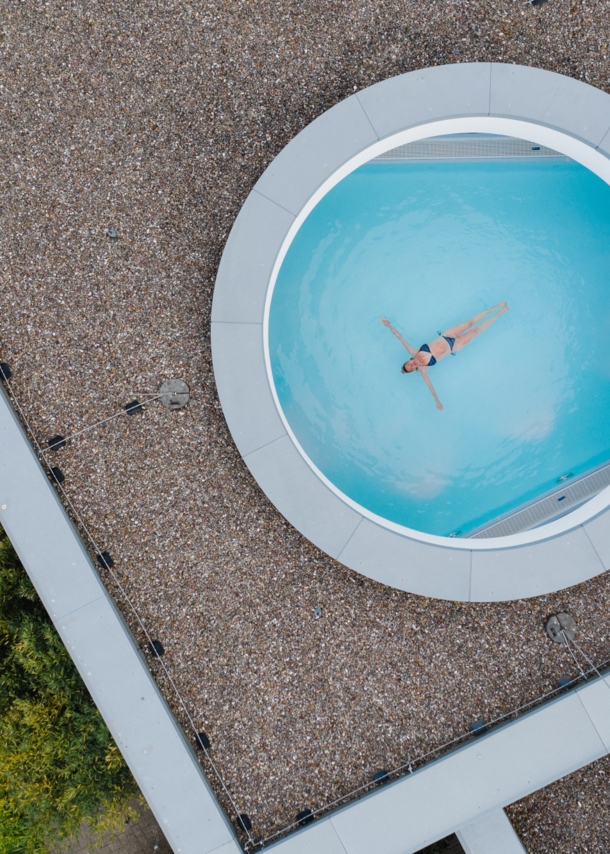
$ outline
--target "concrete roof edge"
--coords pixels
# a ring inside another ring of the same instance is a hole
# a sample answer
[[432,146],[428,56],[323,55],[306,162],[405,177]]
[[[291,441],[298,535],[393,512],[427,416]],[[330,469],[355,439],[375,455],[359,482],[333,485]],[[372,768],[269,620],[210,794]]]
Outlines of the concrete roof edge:
[[236,853],[241,850],[232,828],[221,809],[189,742],[177,723],[150,672],[140,648],[102,582],[81,539],[35,453],[3,387],[0,384],[0,519],[103,717],[168,840],[175,854],[206,854],[232,842]]

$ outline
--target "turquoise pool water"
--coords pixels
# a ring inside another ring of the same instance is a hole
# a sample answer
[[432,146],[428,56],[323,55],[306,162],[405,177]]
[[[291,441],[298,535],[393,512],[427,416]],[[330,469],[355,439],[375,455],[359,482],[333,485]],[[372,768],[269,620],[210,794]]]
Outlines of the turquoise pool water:
[[[270,308],[269,343],[272,372],[279,400],[290,427],[310,460],[342,492],[364,508],[395,523],[438,535],[469,531],[553,488],[564,473],[579,474],[610,459],[610,187],[582,166],[568,160],[525,161],[368,163],[347,177],[318,204],[298,232],[280,269]],[[408,354],[379,319],[386,316],[416,348],[444,329],[504,300],[511,310],[454,357],[446,357],[428,372],[445,410],[439,412],[420,375],[399,372]]]

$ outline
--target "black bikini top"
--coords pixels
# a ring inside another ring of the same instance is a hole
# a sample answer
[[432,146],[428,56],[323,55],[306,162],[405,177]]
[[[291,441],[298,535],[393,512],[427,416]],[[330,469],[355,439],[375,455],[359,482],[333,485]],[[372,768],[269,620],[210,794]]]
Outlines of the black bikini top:
[[418,352],[425,352],[431,355],[428,363],[426,367],[434,366],[437,362],[436,358],[432,355],[428,344],[426,343],[420,347]]

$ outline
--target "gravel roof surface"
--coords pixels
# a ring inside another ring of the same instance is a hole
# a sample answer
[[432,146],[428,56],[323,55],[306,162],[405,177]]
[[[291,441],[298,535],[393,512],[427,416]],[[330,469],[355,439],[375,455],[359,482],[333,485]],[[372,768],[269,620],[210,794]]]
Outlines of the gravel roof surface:
[[[551,2],[536,8],[517,0],[497,4],[468,2],[245,2],[43,2],[3,3],[1,24],[2,284],[0,291],[0,359],[13,367],[13,386],[39,441],[79,430],[156,391],[167,377],[184,378],[193,390],[189,408],[171,413],[155,400],[140,415],[118,417],[48,455],[64,471],[67,494],[98,544],[113,555],[116,572],[149,630],[165,645],[165,661],[196,723],[212,740],[212,755],[240,811],[250,815],[257,838],[277,831],[305,807],[317,808],[368,781],[375,770],[399,765],[463,732],[474,719],[488,719],[534,698],[575,668],[566,650],[545,638],[544,616],[564,608],[576,616],[581,646],[597,661],[610,658],[608,574],[561,594],[508,604],[459,605],[404,594],[362,578],[318,552],[277,513],[252,480],[228,433],[216,395],[209,349],[209,323],[214,277],[226,237],[243,201],[268,163],[302,127],[353,91],[404,71],[447,62],[494,60],[534,65],[568,74],[610,91],[607,59],[610,25],[608,2]],[[150,664],[179,720],[186,720],[156,661]],[[143,641],[132,614],[118,598],[129,623]]]

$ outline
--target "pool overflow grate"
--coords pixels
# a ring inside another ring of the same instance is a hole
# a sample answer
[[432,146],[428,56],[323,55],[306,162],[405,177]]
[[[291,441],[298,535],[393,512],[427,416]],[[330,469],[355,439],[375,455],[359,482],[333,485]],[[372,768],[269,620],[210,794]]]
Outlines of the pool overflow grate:
[[420,140],[397,147],[377,157],[374,161],[442,160],[465,159],[516,159],[527,158],[544,159],[553,158],[570,159],[555,151],[529,141],[508,137],[480,135],[474,135],[436,137]]
[[568,510],[573,509],[591,498],[610,485],[610,462],[569,483],[564,483],[550,494],[532,502],[521,508],[471,532],[467,538],[485,538],[506,536],[528,530],[566,514]]

